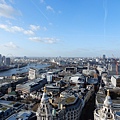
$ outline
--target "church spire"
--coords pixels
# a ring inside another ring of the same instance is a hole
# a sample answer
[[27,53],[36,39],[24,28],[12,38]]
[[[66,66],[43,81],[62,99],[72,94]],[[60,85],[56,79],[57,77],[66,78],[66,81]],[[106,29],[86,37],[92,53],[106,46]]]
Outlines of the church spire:
[[107,92],[107,96],[110,96],[110,93],[108,88]]
[[112,104],[112,101],[110,95],[109,88],[107,91],[107,95],[105,99],[104,104],[105,106],[109,106],[109,108]]
[[41,99],[41,102],[48,102],[49,98],[48,99],[46,87],[44,87],[44,91]]
[[44,93],[46,93],[47,92],[46,87],[45,85],[44,89]]
[[49,97],[47,95],[47,91],[45,86],[43,92],[43,93],[40,104],[36,113],[37,117],[37,120],[44,120],[42,119],[47,120],[52,120],[52,107],[49,102]]

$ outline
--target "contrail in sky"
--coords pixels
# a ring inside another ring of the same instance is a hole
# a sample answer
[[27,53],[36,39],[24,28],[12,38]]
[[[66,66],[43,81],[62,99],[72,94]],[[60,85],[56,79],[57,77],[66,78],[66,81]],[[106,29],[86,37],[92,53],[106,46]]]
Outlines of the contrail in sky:
[[33,0],[30,1],[33,3],[33,4],[44,17],[48,22],[48,18],[42,11],[33,1]]
[[107,9],[107,0],[103,0],[103,4],[104,12],[104,36],[105,38],[106,30],[106,23],[108,10]]

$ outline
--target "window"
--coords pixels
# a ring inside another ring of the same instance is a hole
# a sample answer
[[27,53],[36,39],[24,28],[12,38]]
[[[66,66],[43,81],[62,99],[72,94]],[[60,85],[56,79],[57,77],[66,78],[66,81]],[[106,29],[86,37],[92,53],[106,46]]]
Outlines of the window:
[[50,116],[49,115],[48,120],[50,120]]
[[111,116],[112,115],[108,114],[108,118],[111,118]]
[[43,109],[43,112],[45,112],[45,109]]

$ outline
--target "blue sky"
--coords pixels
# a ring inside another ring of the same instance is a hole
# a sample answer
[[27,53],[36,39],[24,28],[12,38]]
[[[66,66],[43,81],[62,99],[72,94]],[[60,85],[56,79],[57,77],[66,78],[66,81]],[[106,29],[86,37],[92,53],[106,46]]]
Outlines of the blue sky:
[[104,54],[109,57],[113,56],[120,57],[120,15],[120,0],[0,0],[0,53],[3,55],[21,56],[55,57],[59,56],[66,57],[96,57],[94,56],[100,57]]

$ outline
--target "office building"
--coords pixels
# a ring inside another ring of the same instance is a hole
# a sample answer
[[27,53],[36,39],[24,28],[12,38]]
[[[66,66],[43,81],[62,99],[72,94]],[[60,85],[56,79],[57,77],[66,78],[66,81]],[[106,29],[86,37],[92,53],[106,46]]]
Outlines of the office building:
[[107,56],[103,55],[103,59],[107,58],[105,57]]
[[2,56],[2,62],[4,66],[6,63],[6,57],[4,56]]
[[23,84],[18,84],[16,87],[16,91],[22,91],[22,93],[30,93],[36,90],[38,90],[42,88],[47,82],[47,80],[45,77],[44,79],[40,79],[30,80],[27,82]]
[[9,56],[7,59],[6,57],[6,65],[10,65],[11,64]]
[[36,69],[32,68],[31,69],[30,67],[29,72],[28,78],[31,79],[31,80],[36,78]]
[[2,55],[0,53],[0,66],[2,63]]

